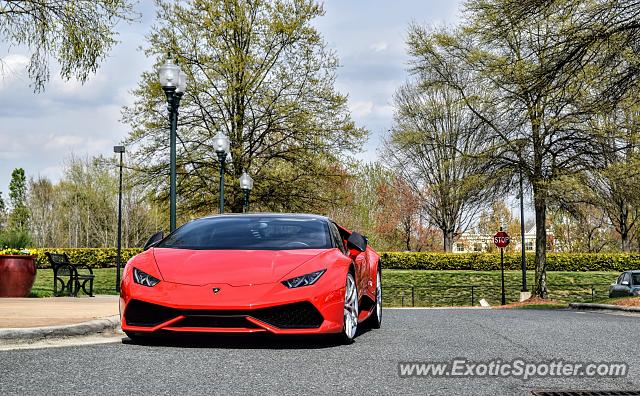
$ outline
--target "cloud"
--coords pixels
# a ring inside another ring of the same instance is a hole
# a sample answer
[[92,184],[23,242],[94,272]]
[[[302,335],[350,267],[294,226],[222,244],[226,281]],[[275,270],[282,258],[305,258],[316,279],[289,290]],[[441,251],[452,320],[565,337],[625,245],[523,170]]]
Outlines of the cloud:
[[21,54],[10,54],[0,59],[0,91],[7,89],[12,86],[14,82],[22,82],[26,81],[27,73],[26,69],[29,63],[29,58]]
[[350,104],[350,110],[354,116],[359,118],[364,117],[372,113],[374,107],[374,103],[370,101],[361,101]]
[[384,51],[387,49],[388,45],[386,42],[382,41],[381,42],[377,42],[371,45],[370,48],[372,50],[375,52],[379,52]]
[[[43,93],[34,94],[26,70],[30,54],[22,48],[11,47],[6,43],[0,43],[0,52],[4,55],[0,71],[0,190],[6,191],[12,168],[23,166],[29,176],[43,175],[56,180],[61,174],[63,160],[73,152],[78,155],[112,154],[112,146],[122,141],[129,132],[129,126],[119,123],[121,106],[131,104],[133,99],[130,93],[136,86],[142,72],[150,70],[154,61],[136,48],[145,45],[145,36],[154,20],[154,7],[151,2],[141,2],[142,22],[119,26],[121,43],[114,47],[95,75],[91,75],[85,84],[60,79],[58,65],[51,61],[51,80]],[[387,0],[327,0],[323,3],[327,14],[313,22],[324,36],[329,47],[336,50],[342,64],[337,73],[336,89],[349,96],[349,106],[357,124],[371,131],[371,139],[365,146],[364,158],[373,159],[382,134],[391,127],[393,120],[393,108],[390,104],[395,90],[407,77],[407,57],[405,43],[407,25],[419,15],[428,15],[430,19],[417,22],[427,24],[436,21],[455,21],[456,10],[461,0],[443,1],[404,0],[400,7]]]

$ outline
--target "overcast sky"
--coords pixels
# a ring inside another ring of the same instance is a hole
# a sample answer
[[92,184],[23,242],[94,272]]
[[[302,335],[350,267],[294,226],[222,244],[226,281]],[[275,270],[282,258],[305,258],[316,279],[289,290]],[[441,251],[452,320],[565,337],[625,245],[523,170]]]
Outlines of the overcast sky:
[[[142,72],[151,68],[152,62],[138,48],[146,45],[145,36],[154,22],[155,12],[151,1],[142,0],[138,8],[143,18],[137,23],[119,26],[121,43],[113,49],[96,74],[83,85],[73,81],[62,81],[58,78],[56,65],[52,64],[52,75],[44,93],[34,94],[26,77],[25,67],[29,54],[23,49],[0,44],[0,55],[4,65],[0,82],[0,190],[6,198],[12,168],[23,167],[28,177],[45,176],[55,181],[60,178],[64,160],[71,153],[81,156],[102,154],[111,155],[113,146],[123,140],[128,133],[128,126],[120,123],[120,108],[133,100],[129,92],[135,87]],[[404,42],[408,24],[413,21],[423,24],[454,24],[457,20],[460,0],[328,0],[324,3],[326,15],[315,22],[331,48],[336,50],[342,65],[338,72],[337,89],[349,95],[349,105],[356,123],[371,131],[371,137],[360,157],[368,161],[375,160],[381,135],[391,127],[393,113],[392,96],[396,89],[406,78],[407,59]]]

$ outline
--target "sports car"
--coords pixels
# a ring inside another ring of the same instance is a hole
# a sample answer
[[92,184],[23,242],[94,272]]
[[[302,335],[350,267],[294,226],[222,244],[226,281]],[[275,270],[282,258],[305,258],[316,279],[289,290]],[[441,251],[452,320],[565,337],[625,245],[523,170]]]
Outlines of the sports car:
[[352,342],[359,326],[380,327],[382,315],[380,256],[368,245],[366,237],[340,226],[327,217],[307,214],[231,214],[206,217],[190,221],[165,237],[159,232],[149,239],[143,252],[134,257],[126,264],[121,282],[120,307],[122,330],[134,341],[142,341],[145,336],[178,332],[219,333],[330,334],[347,343]]

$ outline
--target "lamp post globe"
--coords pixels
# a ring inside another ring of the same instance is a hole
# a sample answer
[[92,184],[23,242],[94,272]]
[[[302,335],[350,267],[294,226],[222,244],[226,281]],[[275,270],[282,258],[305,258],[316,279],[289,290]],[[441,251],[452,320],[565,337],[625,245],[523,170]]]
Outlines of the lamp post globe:
[[249,209],[249,196],[250,192],[253,188],[253,184],[254,182],[250,175],[244,170],[239,180],[240,182],[240,187],[243,193],[244,202],[243,203],[243,211],[246,213]]
[[186,73],[182,70],[180,68],[179,73],[178,83],[176,87],[176,93],[182,94],[186,91],[187,85],[187,77]]
[[230,141],[227,136],[223,133],[222,132],[218,132],[214,138],[214,148],[215,150],[219,155],[223,153],[226,155],[229,151],[230,147]]
[[219,189],[220,193],[219,200],[219,212],[220,214],[224,213],[224,182],[225,164],[227,157],[230,153],[230,141],[226,135],[220,131],[216,135],[213,140],[213,145],[219,161],[220,163],[220,185]]
[[175,63],[168,57],[163,65],[159,69],[159,78],[161,86],[165,89],[175,89],[178,85],[180,74],[180,70],[179,66]]
[[241,189],[251,191],[253,187],[253,182],[254,182],[250,175],[245,171],[244,171],[240,178],[240,185]]
[[169,56],[165,62],[159,69],[159,79],[166,96],[168,106],[170,125],[170,221],[170,231],[174,231],[176,227],[176,143],[178,111],[180,100],[186,88],[186,75],[174,61]]

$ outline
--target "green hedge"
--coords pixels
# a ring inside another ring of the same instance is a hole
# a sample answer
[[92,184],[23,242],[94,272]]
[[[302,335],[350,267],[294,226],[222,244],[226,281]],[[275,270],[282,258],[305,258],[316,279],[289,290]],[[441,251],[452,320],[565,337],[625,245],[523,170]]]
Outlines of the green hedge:
[[[383,252],[381,256],[383,268],[392,269],[441,270],[500,270],[500,254],[450,253],[406,252]],[[610,253],[548,253],[547,258],[547,270],[552,271],[621,271],[629,269],[640,269],[640,254]],[[107,268],[116,266],[116,248],[39,248],[28,250],[37,256],[36,261],[38,268],[51,268],[44,252],[66,253],[73,263],[85,263],[94,268]],[[520,269],[520,254],[505,254],[505,269],[510,270]],[[126,263],[130,258],[142,251],[138,248],[122,249],[122,264]],[[527,268],[534,269],[534,254],[527,254]]]
[[[50,268],[51,266],[44,252],[61,253],[66,253],[72,263],[81,263],[86,264],[93,268],[107,268],[116,266],[116,262],[117,248],[29,248],[29,252],[37,256],[36,261],[37,268]],[[142,249],[136,248],[126,248],[122,250],[122,265],[124,265],[129,259],[142,251]]]
[[[385,252],[380,254],[383,268],[394,269],[441,270],[475,270],[480,271],[500,269],[500,255],[487,253],[478,254],[472,253],[439,253],[417,252]],[[640,254],[634,253],[630,254],[622,253],[548,253],[547,258],[547,270],[552,271],[621,271],[631,269],[640,269]],[[505,254],[505,270],[516,270],[521,268],[521,256],[517,254]],[[534,269],[534,253],[527,254],[527,268]]]

